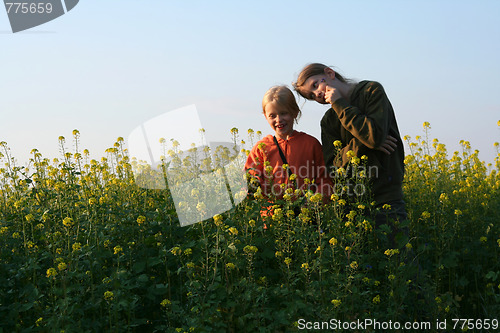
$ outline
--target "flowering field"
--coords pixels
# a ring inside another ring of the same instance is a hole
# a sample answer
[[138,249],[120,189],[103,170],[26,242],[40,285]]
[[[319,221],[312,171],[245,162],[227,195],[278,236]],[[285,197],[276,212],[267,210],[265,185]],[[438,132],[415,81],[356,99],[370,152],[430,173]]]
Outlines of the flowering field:
[[[485,165],[466,141],[461,142],[462,151],[449,154],[444,145],[428,137],[430,126],[425,122],[423,138],[406,138],[406,175],[404,187],[409,217],[409,237],[392,249],[385,240],[388,228],[374,229],[372,223],[373,204],[367,195],[348,196],[334,195],[326,206],[319,197],[306,192],[290,192],[282,199],[276,199],[273,215],[263,222],[260,210],[268,202],[258,191],[227,212],[186,227],[180,227],[173,200],[168,189],[146,189],[137,185],[134,173],[147,171],[146,167],[128,156],[121,137],[100,161],[90,159],[87,151],[79,151],[79,133],[75,129],[71,151],[64,138],[60,137],[61,158],[52,160],[33,150],[29,166],[17,166],[6,143],[0,143],[2,162],[0,187],[0,332],[281,332],[298,330],[300,318],[310,321],[373,319],[380,321],[432,321],[457,318],[497,319],[500,312],[500,154],[495,159],[495,165]],[[211,170],[210,162],[198,165],[188,158],[180,159],[173,148],[168,153],[176,165],[192,177]],[[241,142],[237,129],[230,132],[234,143],[250,149],[259,137],[249,129],[247,143]],[[366,182],[362,174],[356,173],[349,178],[340,171],[337,183]],[[199,201],[193,211],[203,215],[205,207],[199,192],[193,191],[189,194]],[[231,150],[218,155],[222,161],[231,159]],[[363,161],[353,156],[353,171]]]

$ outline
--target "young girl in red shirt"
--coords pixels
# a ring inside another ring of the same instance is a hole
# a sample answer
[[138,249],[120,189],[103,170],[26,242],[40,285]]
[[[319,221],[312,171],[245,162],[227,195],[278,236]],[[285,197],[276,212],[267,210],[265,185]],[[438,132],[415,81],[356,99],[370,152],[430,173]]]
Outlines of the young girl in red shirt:
[[258,185],[263,196],[270,198],[281,198],[285,195],[291,193],[295,194],[297,189],[303,193],[311,190],[315,193],[321,193],[324,201],[329,198],[332,187],[332,182],[328,176],[323,157],[321,145],[317,139],[303,132],[294,130],[294,124],[300,116],[301,112],[292,91],[285,86],[276,86],[269,89],[264,96],[262,103],[263,113],[271,128],[275,131],[275,135],[268,135],[258,142],[252,149],[246,161],[245,170],[257,181],[249,184],[252,190],[257,190]]

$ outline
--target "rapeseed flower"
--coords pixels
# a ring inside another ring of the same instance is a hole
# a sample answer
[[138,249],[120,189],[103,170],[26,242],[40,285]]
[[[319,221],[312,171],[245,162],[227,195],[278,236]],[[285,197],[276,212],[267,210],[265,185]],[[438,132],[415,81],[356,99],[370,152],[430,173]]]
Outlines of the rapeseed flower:
[[51,267],[52,268],[47,269],[46,274],[47,278],[54,277],[57,275],[57,270],[55,268]]
[[113,300],[114,298],[114,293],[110,291],[106,291],[104,294],[104,299],[109,302]]
[[179,247],[174,247],[169,251],[173,254],[177,256],[181,254],[182,252],[181,248]]
[[121,246],[117,245],[118,246],[115,246],[113,250],[114,250],[114,254],[118,254],[118,255],[123,252],[123,248]]
[[63,225],[67,227],[71,227],[74,223],[72,218],[68,217],[67,217],[63,219]]
[[139,225],[145,224],[143,223],[146,221],[146,217],[141,215],[139,216],[138,216],[137,220],[136,220]]
[[169,299],[165,299],[159,304],[163,307],[167,307],[167,306],[171,305],[171,301]]
[[334,300],[331,300],[331,304],[333,304],[335,308],[338,308],[341,304],[342,303],[341,300],[336,299],[332,299]]
[[213,220],[214,218],[214,222],[216,226],[220,226],[224,223],[222,223],[223,218],[222,215],[218,214],[216,214],[215,216],[214,214]]

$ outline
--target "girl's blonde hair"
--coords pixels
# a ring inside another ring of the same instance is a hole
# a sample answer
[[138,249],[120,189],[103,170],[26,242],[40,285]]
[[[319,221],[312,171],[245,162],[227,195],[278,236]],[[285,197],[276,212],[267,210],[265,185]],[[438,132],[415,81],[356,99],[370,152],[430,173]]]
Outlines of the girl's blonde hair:
[[296,99],[292,91],[288,87],[284,86],[274,86],[267,91],[264,96],[262,102],[262,107],[264,115],[265,113],[265,107],[270,103],[276,103],[280,106],[287,110],[293,117],[296,123],[301,115],[301,111],[298,106]]
[[[300,72],[296,81],[292,83],[292,85],[299,95],[306,99],[311,99],[307,92],[303,92],[303,85],[305,84],[306,80],[313,76],[318,75],[325,74],[325,69],[329,67],[320,63],[312,63],[305,66]],[[335,78],[344,83],[349,83],[349,80],[347,80],[336,71],[335,72]]]

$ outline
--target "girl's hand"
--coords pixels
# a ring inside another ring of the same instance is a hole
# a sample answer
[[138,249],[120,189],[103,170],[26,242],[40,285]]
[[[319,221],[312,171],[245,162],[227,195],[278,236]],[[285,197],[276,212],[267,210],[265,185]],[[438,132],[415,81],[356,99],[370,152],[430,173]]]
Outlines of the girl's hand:
[[397,147],[397,139],[389,135],[388,135],[385,142],[379,147],[375,149],[383,152],[389,155],[393,152],[394,152]]
[[329,104],[331,104],[335,102],[338,99],[342,97],[339,91],[336,89],[327,85],[326,88],[324,95],[325,102]]

